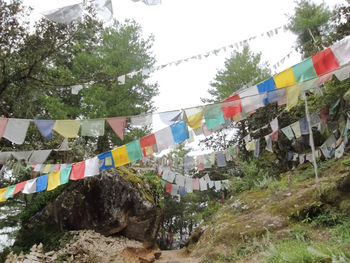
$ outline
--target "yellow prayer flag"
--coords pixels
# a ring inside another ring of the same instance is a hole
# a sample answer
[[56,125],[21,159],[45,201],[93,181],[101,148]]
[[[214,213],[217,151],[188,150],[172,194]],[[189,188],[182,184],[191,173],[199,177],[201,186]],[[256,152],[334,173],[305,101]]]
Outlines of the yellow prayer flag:
[[6,198],[4,196],[8,189],[8,187],[0,189],[0,202],[5,202],[6,200]]
[[130,161],[128,155],[127,150],[125,145],[122,146],[112,150],[111,152],[114,160],[115,167],[117,167],[130,163]]
[[81,121],[79,120],[56,120],[53,130],[54,130],[61,135],[66,138],[73,138],[77,137],[80,127]]
[[278,74],[273,77],[276,87],[279,88],[287,87],[295,84],[296,82],[296,81],[292,68],[289,68],[285,70]]
[[297,84],[290,87],[286,88],[287,108],[288,111],[292,108],[297,105],[299,96],[300,94],[300,86]]
[[47,187],[47,191],[53,190],[54,189],[60,185],[60,170],[53,172],[49,174]]
[[46,164],[42,172],[42,173],[46,174],[50,172],[51,164]]
[[255,149],[255,142],[253,141],[249,141],[245,146],[247,151],[254,151]]
[[186,121],[188,125],[189,126],[193,129],[196,130],[198,129],[202,121],[203,117],[203,107],[198,107],[196,108],[187,109],[185,110],[186,116]]

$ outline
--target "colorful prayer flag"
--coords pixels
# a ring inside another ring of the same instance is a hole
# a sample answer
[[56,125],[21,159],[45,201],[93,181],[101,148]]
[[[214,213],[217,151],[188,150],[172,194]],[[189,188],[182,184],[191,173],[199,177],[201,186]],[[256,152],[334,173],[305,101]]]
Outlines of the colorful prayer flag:
[[119,137],[122,140],[124,140],[124,132],[126,125],[126,117],[115,117],[113,118],[106,118],[106,120],[109,124],[113,130]]
[[114,149],[111,151],[114,161],[115,167],[119,167],[124,165],[130,163],[129,156],[128,158],[128,153],[125,145],[123,145],[119,147]]
[[295,78],[297,82],[303,82],[307,80],[311,79],[317,76],[314,67],[313,62],[311,57],[297,64],[292,67]]
[[332,45],[331,49],[336,58],[340,67],[350,62],[350,36],[347,36],[341,40],[337,42]]
[[53,137],[53,129],[55,122],[55,120],[34,120],[34,123],[37,127],[42,136],[46,138],[51,140]]
[[136,140],[131,142],[127,144],[126,145],[126,149],[128,154],[129,160],[131,163],[142,159],[143,157],[142,151],[140,143],[140,140]]
[[0,202],[5,202],[6,200],[5,195],[8,189],[8,187],[0,189]]
[[84,178],[85,168],[85,161],[81,161],[83,162],[80,162],[73,164],[70,175],[70,180],[79,180]]
[[23,181],[25,182],[21,182],[17,184],[16,183],[15,189],[13,193],[14,194],[16,194],[20,192],[24,187],[27,181]]
[[312,59],[316,73],[319,76],[325,74],[338,68],[339,68],[339,65],[330,47],[312,56]]
[[48,174],[44,174],[46,175],[39,176],[36,181],[36,192],[40,192],[46,190],[48,181]]
[[271,76],[270,78],[258,84],[257,83],[258,92],[261,93],[267,92],[270,91],[275,90],[276,87],[275,84],[274,80]]
[[225,118],[231,118],[242,112],[242,108],[241,101],[238,94],[235,94],[235,95],[228,98],[222,103],[222,108],[223,114]]
[[98,175],[100,173],[99,166],[99,160],[97,156],[86,160],[85,161],[85,168],[84,177],[88,177]]
[[203,107],[197,107],[195,108],[186,109],[185,112],[185,119],[188,125],[189,126],[193,129],[198,129],[202,121],[203,117]]
[[275,75],[273,78],[277,88],[289,87],[290,86],[294,85],[296,82],[296,80],[294,76],[292,68],[289,68]]
[[24,186],[22,191],[24,194],[28,194],[35,193],[36,191],[36,182],[37,178],[33,178],[35,179],[27,180]]
[[47,191],[48,191],[52,190],[56,188],[60,185],[61,185],[61,179],[60,170],[53,172],[49,174],[48,178],[47,187]]
[[81,124],[81,135],[84,136],[93,136],[91,137],[103,136],[105,131],[105,120],[103,119],[85,119],[87,120],[83,120]]
[[173,137],[175,143],[178,144],[188,139],[189,138],[189,134],[186,125],[187,124],[183,121],[176,123],[171,126],[170,125]]
[[61,185],[65,184],[69,182],[70,174],[71,174],[72,166],[70,165],[67,166],[63,168],[64,167],[61,167],[60,172],[60,183]]
[[66,138],[74,138],[78,136],[78,134],[80,127],[81,121],[79,120],[56,120],[53,130],[60,134],[62,136]]
[[6,192],[4,196],[5,199],[7,199],[13,196],[14,194],[14,190],[15,192],[16,185],[13,185],[9,186],[7,191]]
[[292,108],[297,105],[300,93],[300,86],[297,84],[286,88],[287,105],[287,109],[288,111]]
[[156,139],[155,134],[151,134],[149,135],[144,137],[140,139],[140,145],[142,149],[143,155],[145,157],[152,155],[155,151],[156,153]]
[[104,170],[112,168],[116,167],[115,166],[113,158],[111,151],[109,151],[98,155],[97,157],[99,158],[100,162],[100,170]]

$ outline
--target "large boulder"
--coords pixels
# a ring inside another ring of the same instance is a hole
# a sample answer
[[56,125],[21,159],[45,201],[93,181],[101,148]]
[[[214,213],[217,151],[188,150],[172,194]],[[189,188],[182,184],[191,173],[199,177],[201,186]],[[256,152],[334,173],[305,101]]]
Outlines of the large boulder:
[[29,231],[35,229],[35,225],[44,221],[48,224],[56,227],[63,231],[70,230],[75,230],[90,229],[107,236],[113,235],[118,233],[124,235],[128,238],[140,241],[152,242],[155,240],[161,217],[161,213],[159,208],[155,202],[148,185],[132,172],[134,171],[124,168],[105,171],[102,175],[70,183],[57,198],[38,213],[27,222],[23,230]]

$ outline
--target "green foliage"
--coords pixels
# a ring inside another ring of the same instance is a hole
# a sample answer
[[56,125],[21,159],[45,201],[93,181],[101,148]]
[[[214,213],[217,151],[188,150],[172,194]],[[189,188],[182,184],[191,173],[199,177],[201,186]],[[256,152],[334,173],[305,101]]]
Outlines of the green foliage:
[[267,65],[261,63],[261,54],[255,54],[250,51],[249,46],[245,46],[241,53],[235,51],[232,53],[230,58],[226,59],[225,64],[225,68],[221,70],[216,74],[215,81],[210,84],[213,87],[207,91],[213,97],[209,99],[201,99],[207,101],[221,101],[224,99],[229,97],[233,92],[238,90],[244,87],[248,87],[257,83],[268,77],[270,75],[270,71],[267,67]]
[[328,27],[327,23],[330,18],[332,14],[324,2],[318,5],[308,0],[301,0],[296,2],[296,6],[293,15],[289,16],[289,20],[290,22],[288,26],[289,30],[298,35],[297,42],[297,47],[299,51],[303,54],[304,58],[309,57],[323,49],[322,42],[322,36],[328,32]]

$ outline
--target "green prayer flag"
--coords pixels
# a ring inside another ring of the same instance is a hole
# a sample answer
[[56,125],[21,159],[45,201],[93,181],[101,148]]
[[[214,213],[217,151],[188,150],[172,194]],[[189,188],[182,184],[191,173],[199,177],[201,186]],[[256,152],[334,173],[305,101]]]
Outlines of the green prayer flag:
[[7,199],[13,196],[13,195],[16,185],[13,185],[9,186],[4,196],[5,199]]
[[312,59],[311,57],[293,66],[292,68],[295,78],[297,82],[302,82],[312,78],[316,77],[316,74],[313,63]]
[[163,180],[161,180],[162,189],[163,188],[165,188],[166,184],[167,183]]
[[61,168],[60,172],[61,174],[60,182],[62,184],[60,185],[68,183],[69,180],[72,167],[70,165],[69,167]]
[[336,101],[331,105],[330,109],[329,113],[330,111],[330,114],[334,114],[334,112],[335,108],[339,105],[340,101],[340,98],[338,98],[337,101]]
[[99,136],[103,136],[105,131],[105,120],[103,119],[93,119],[89,120],[83,120],[81,124],[81,135],[84,136],[89,136],[94,137]]
[[142,150],[140,145],[140,141],[138,140],[136,140],[131,142],[127,144],[126,143],[126,148],[129,158],[130,162],[134,162],[142,159],[143,157]]
[[204,116],[206,125],[209,130],[214,128],[220,125],[225,123],[225,121],[221,107],[221,105],[219,104],[217,105],[211,105],[206,107],[204,112]]

